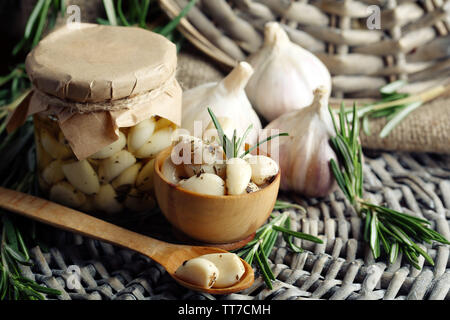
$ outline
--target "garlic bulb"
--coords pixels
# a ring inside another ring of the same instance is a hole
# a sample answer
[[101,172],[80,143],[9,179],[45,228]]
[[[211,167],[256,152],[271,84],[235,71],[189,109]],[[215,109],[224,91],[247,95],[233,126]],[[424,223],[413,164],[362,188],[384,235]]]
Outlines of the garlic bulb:
[[330,162],[331,158],[336,160],[336,155],[329,143],[329,138],[336,135],[331,116],[328,109],[328,93],[325,88],[320,87],[314,91],[314,98],[313,102],[310,106],[284,114],[269,124],[264,130],[275,129],[289,133],[289,137],[277,138],[272,141],[268,147],[270,151],[277,147],[274,143],[278,143],[279,158],[278,160],[281,172],[281,177],[280,188],[283,190],[292,190],[309,197],[319,197],[328,195],[333,189],[335,185],[334,176],[331,170]]
[[[256,113],[253,109],[247,97],[244,89],[253,72],[252,66],[245,62],[240,62],[224,79],[219,82],[207,83],[186,91],[183,94],[183,110],[181,127],[188,130],[193,136],[202,137],[203,133],[210,123],[211,118],[207,110],[208,106],[218,118],[226,118],[231,119],[235,123],[231,126],[227,125],[227,129],[232,128],[231,133],[235,128],[238,136],[242,136],[249,125],[253,124],[253,129],[247,137],[246,142],[251,145],[255,143],[259,132],[261,128],[261,123]],[[195,121],[199,121],[195,127]]]
[[259,51],[249,56],[247,60],[254,68],[254,73],[246,86],[246,93],[256,111],[269,121],[273,120],[284,113],[310,105],[313,100],[312,90],[320,86],[324,86],[329,96],[331,89],[331,76],[325,65],[313,54],[290,41],[286,33],[278,23],[270,22],[265,25],[265,35],[264,44]]

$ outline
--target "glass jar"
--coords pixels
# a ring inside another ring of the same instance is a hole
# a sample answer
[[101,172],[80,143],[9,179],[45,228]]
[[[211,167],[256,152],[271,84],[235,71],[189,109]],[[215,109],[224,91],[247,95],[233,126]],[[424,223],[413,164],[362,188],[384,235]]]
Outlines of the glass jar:
[[34,89],[12,114],[9,126],[13,129],[18,126],[31,114],[34,121],[39,186],[44,196],[51,200],[85,212],[99,214],[116,214],[129,211],[140,212],[150,210],[156,206],[153,183],[154,164],[156,155],[172,143],[172,134],[181,121],[181,89],[175,77],[177,56],[175,45],[160,35],[138,28],[104,26],[81,23],[78,29],[63,27],[49,34],[31,51],[26,60],[26,68]]
[[172,144],[171,136],[176,127],[174,123],[164,118],[154,116],[137,124],[136,126],[120,128],[119,139],[87,158],[80,161],[76,158],[58,125],[57,121],[52,117],[36,114],[33,118],[34,122],[39,186],[44,195],[53,201],[87,212],[113,214],[128,210],[135,212],[140,212],[152,209],[156,205],[154,196],[153,183],[154,162],[157,154]]

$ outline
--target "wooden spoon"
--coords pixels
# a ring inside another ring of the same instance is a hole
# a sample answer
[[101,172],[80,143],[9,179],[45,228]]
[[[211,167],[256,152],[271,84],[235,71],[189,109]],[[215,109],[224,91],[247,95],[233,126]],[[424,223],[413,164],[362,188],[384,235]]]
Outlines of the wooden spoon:
[[80,212],[44,199],[0,187],[0,207],[50,225],[126,248],[133,250],[147,256],[164,267],[169,274],[173,278],[181,285],[193,290],[215,294],[228,294],[240,291],[251,286],[254,281],[254,273],[252,267],[241,258],[245,271],[240,281],[231,287],[221,288],[205,288],[194,285],[177,278],[174,273],[179,266],[185,261],[206,254],[228,252],[219,248],[200,246],[178,245],[165,242],[137,233],[128,230]]

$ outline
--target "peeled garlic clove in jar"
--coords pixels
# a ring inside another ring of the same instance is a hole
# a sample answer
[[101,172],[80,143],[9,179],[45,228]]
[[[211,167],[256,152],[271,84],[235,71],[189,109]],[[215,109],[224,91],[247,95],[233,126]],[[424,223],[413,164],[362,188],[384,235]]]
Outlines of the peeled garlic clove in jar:
[[99,191],[100,185],[98,177],[96,173],[92,167],[87,160],[82,160],[62,165],[62,170],[67,180],[78,190],[86,194],[91,195]]
[[162,174],[170,183],[177,184],[185,174],[184,167],[181,165],[174,165],[170,157],[167,157],[164,161],[161,167],[161,172]]
[[62,161],[60,160],[54,160],[47,167],[46,166],[42,172],[42,177],[47,184],[52,185],[64,179],[64,174],[62,168]]
[[218,270],[218,276],[215,283],[214,282],[213,287],[218,288],[223,288],[232,286],[240,280],[245,271],[245,267],[240,259],[236,254],[232,253],[216,253],[214,254],[209,254],[203,255],[199,258],[205,259],[211,261],[215,265]]
[[279,168],[277,163],[272,159],[266,156],[262,155],[257,155],[255,156],[247,157],[246,160],[251,166],[251,179],[255,184],[259,185],[263,184],[269,180],[278,173]]
[[59,203],[70,207],[77,208],[81,206],[86,200],[86,196],[82,193],[78,191],[69,183],[65,181],[60,181],[52,186],[50,190],[49,196],[50,200],[54,201]]
[[127,140],[127,144],[129,151],[134,152],[143,146],[145,143],[149,141],[155,130],[156,125],[156,121],[152,118],[148,119],[142,121],[130,129],[128,135]]
[[208,173],[202,173],[202,174],[190,177],[190,178],[185,180],[181,180],[178,184],[181,188],[197,193],[211,195],[225,195],[225,182],[218,176],[214,174]]
[[126,189],[135,185],[136,181],[139,171],[143,164],[139,163],[135,163],[135,164],[128,168],[123,171],[118,177],[113,180],[111,184],[114,188],[114,189],[119,190]]
[[218,268],[210,261],[199,257],[200,258],[195,258],[185,261],[175,272],[175,276],[182,280],[197,286],[205,288],[211,288],[214,284],[219,276],[220,276]]
[[226,167],[226,177],[227,193],[231,195],[236,195],[244,193],[252,176],[252,168],[246,160],[239,158],[232,158],[227,160]]
[[72,154],[72,151],[66,145],[59,143],[57,139],[46,129],[42,128],[40,132],[40,140],[45,151],[54,159],[65,159],[69,158]]
[[110,214],[114,214],[119,212],[123,210],[123,205],[117,201],[117,194],[114,189],[110,184],[106,184],[100,186],[98,193],[94,197],[94,204],[97,209]]
[[131,153],[126,150],[121,150],[112,156],[108,158],[103,160],[99,168],[98,172],[100,179],[101,183],[108,183],[112,180],[117,177],[125,170],[136,163],[136,159]]
[[99,151],[90,156],[91,159],[104,159],[108,158],[112,156],[124,148],[126,144],[127,140],[125,136],[122,132],[119,132],[119,138],[111,144],[103,148]]
[[153,190],[153,181],[154,173],[155,159],[152,159],[146,163],[139,173],[136,180],[136,186],[138,190],[143,191],[148,191],[146,192]]
[[149,140],[134,153],[137,158],[149,158],[154,157],[161,151],[170,146],[172,142],[173,129],[170,127],[156,131]]

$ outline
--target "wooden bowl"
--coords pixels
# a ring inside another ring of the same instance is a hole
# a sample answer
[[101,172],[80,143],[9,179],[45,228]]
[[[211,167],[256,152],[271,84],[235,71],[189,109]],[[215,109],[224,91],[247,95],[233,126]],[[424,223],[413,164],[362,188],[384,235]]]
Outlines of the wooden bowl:
[[280,182],[280,171],[275,177],[273,181],[266,187],[256,192],[239,195],[233,195],[215,196],[196,193],[183,189],[169,182],[162,174],[160,170],[164,160],[171,154],[171,146],[160,153],[156,158],[155,165],[154,183],[156,198],[161,210],[170,223],[177,229],[193,239],[206,243],[217,244],[236,242],[249,236],[257,230],[268,218],[273,209],[278,193]]

